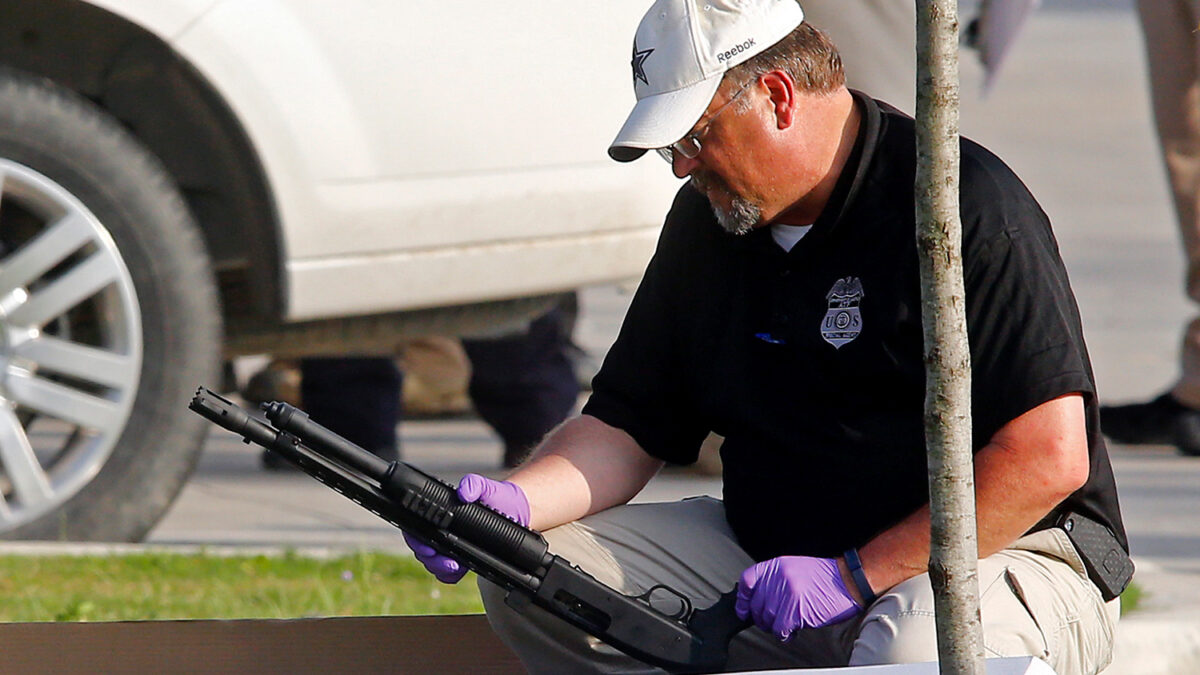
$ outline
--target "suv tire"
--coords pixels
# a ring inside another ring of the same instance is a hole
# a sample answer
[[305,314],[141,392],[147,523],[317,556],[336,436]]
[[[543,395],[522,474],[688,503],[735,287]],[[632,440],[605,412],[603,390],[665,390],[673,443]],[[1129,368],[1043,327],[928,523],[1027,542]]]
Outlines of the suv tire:
[[198,229],[178,188],[160,162],[114,118],[86,99],[48,81],[0,67],[0,494],[0,538],[139,542],[167,510],[196,464],[205,432],[203,421],[186,407],[197,385],[218,382],[221,338],[220,309],[210,262]]

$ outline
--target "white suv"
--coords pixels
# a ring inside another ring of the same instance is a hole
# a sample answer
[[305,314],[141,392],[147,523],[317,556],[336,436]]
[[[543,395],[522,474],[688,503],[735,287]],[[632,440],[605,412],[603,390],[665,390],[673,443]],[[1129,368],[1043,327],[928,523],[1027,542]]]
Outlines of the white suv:
[[138,541],[166,510],[195,464],[205,428],[185,406],[197,385],[217,385],[223,360],[242,354],[390,353],[404,338],[423,333],[467,334],[526,321],[564,289],[637,276],[649,257],[673,184],[668,167],[649,162],[616,166],[604,152],[632,103],[629,40],[647,1],[552,2],[349,0],[0,0],[0,487],[0,537]]

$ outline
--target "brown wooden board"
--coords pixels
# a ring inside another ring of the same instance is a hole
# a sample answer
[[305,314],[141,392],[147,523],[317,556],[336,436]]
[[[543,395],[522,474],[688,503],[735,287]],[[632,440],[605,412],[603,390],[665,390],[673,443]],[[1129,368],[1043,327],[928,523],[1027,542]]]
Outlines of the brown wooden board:
[[272,620],[189,620],[79,623],[0,623],[0,673],[309,673],[515,674],[525,672],[513,653],[494,635],[482,614],[457,616],[349,617]]

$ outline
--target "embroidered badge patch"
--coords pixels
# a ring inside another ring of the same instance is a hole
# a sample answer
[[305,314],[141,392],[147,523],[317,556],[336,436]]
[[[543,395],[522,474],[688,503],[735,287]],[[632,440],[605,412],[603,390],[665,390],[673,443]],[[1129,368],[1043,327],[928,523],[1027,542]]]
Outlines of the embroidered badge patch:
[[862,329],[862,318],[859,305],[864,295],[861,280],[856,277],[847,277],[836,282],[826,296],[829,308],[822,321],[821,332],[823,339],[838,349],[858,337]]

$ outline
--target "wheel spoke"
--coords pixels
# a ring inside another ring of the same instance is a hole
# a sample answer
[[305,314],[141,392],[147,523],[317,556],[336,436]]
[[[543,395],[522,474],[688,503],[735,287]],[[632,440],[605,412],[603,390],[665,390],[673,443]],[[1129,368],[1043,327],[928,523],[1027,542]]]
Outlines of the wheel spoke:
[[53,498],[53,492],[47,476],[30,445],[28,438],[15,413],[6,406],[0,406],[0,462],[13,487],[16,496],[24,507],[32,507],[48,501]]
[[[50,523],[49,516],[74,499],[90,500],[79,494],[105,467],[129,423],[141,378],[143,347],[136,286],[125,264],[123,253],[103,222],[70,191],[36,169],[0,157],[0,199],[5,211],[0,227],[5,247],[0,252],[0,534],[34,523],[33,533],[48,531],[37,522]],[[16,228],[7,216],[19,217]]]
[[85,217],[78,213],[72,213],[61,218],[51,226],[47,227],[38,237],[21,248],[6,260],[0,261],[0,296],[27,285],[60,263],[90,240],[93,236],[91,227]]
[[45,415],[93,430],[105,431],[124,422],[119,413],[120,405],[116,402],[101,398],[59,383],[52,382],[25,372],[13,369],[9,371],[7,383],[9,395],[18,403]]
[[60,339],[52,336],[44,335],[20,345],[13,349],[14,356],[36,363],[38,371],[47,370],[87,382],[113,388],[127,387],[137,365],[135,359],[129,356]]
[[46,287],[39,289],[31,295],[27,301],[11,312],[9,319],[14,325],[40,327],[65,313],[73,307],[119,279],[120,271],[110,257],[101,252],[97,252]]
[[[8,438],[18,436],[24,438],[24,444],[29,445],[23,428],[16,416],[5,406],[0,401],[0,450],[9,444]],[[12,521],[13,515],[5,497],[0,493],[0,524]],[[0,174],[1,180],[4,174]]]

